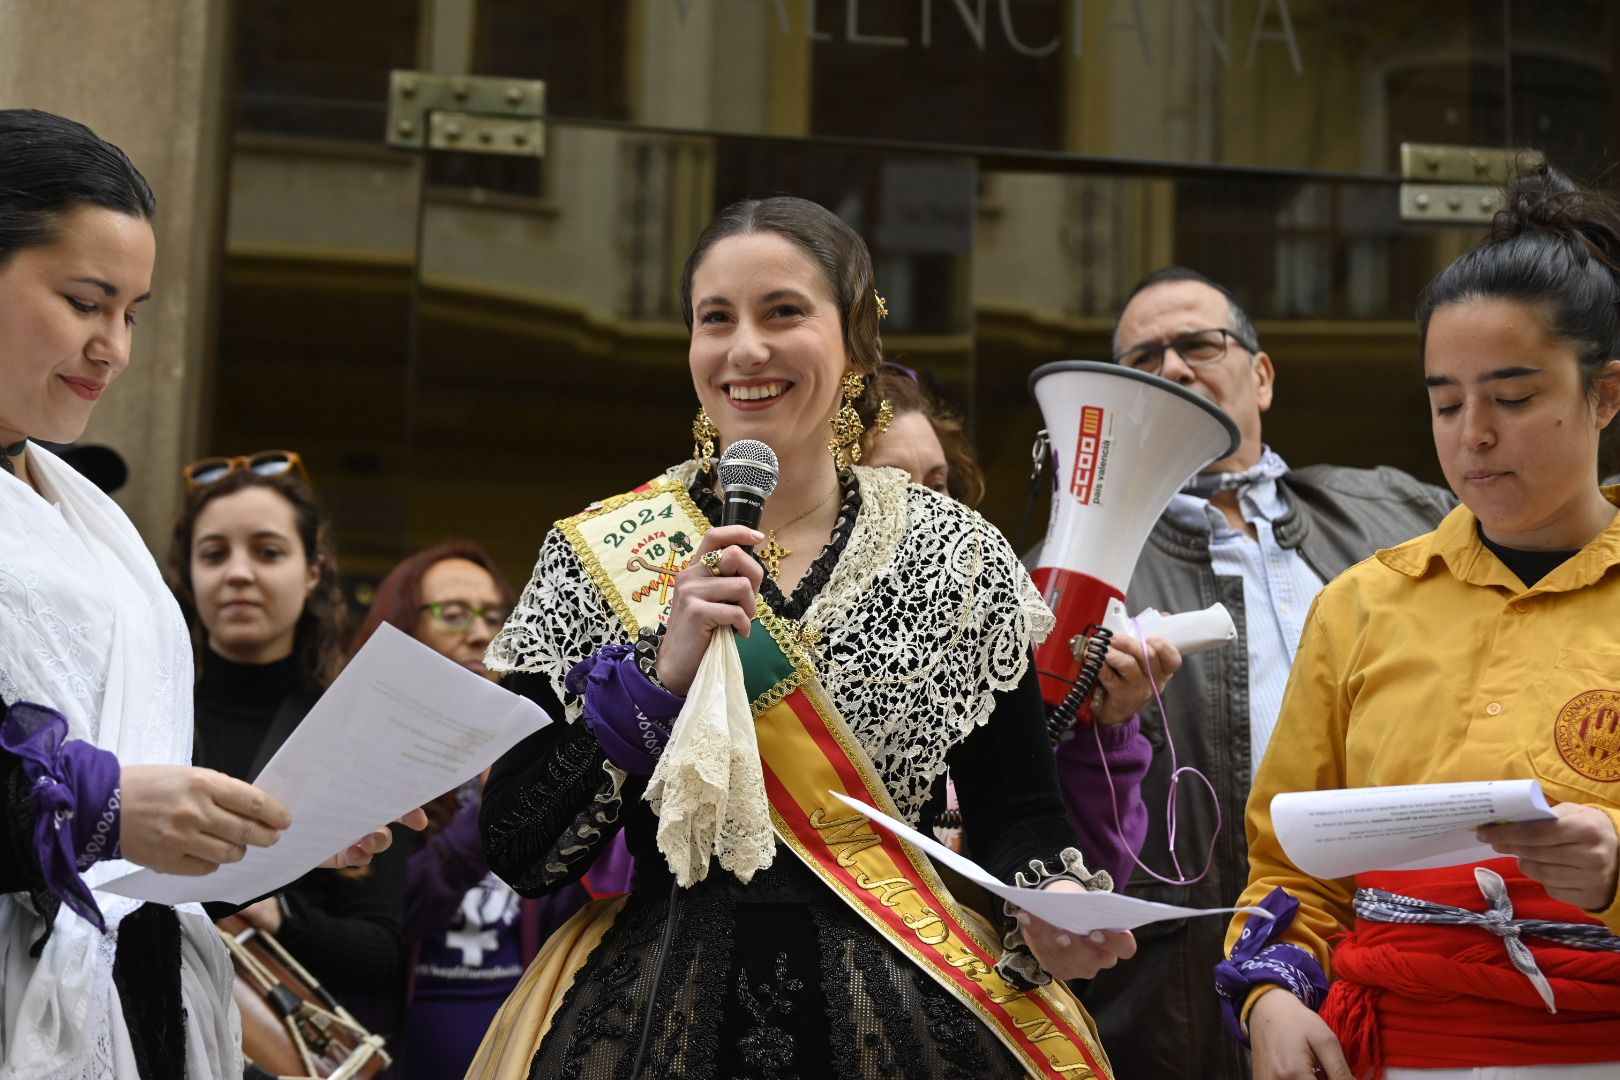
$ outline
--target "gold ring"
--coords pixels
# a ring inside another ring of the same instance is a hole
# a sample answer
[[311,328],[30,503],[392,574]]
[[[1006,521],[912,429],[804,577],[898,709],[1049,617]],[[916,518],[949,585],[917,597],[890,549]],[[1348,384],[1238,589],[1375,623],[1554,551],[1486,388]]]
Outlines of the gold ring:
[[701,556],[700,560],[708,569],[711,575],[718,576],[721,574],[720,566],[723,556],[723,552],[719,550],[715,550],[706,553]]

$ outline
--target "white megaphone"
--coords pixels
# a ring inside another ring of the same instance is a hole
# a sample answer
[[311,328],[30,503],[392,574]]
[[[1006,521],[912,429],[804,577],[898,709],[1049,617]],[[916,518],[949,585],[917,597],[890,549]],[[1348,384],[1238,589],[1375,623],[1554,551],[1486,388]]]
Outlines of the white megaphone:
[[1055,739],[1070,727],[1094,689],[1109,635],[1094,632],[1104,624],[1111,600],[1121,601],[1141,550],[1153,526],[1179,489],[1206,465],[1236,452],[1242,438],[1233,420],[1210,401],[1166,379],[1112,363],[1061,361],[1040,366],[1030,375],[1030,387],[1043,415],[1054,460],[1055,487],[1049,528],[1032,578],[1056,617],[1055,629],[1035,653],[1043,697],[1049,707],[1049,728]]

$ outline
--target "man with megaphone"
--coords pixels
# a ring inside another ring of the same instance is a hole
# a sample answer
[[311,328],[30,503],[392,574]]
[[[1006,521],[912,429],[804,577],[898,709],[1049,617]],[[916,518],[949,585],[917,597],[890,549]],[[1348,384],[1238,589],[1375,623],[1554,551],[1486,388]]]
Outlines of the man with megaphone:
[[[1130,611],[1186,612],[1221,602],[1231,614],[1239,638],[1229,646],[1189,656],[1156,705],[1144,707],[1139,721],[1155,752],[1142,792],[1152,820],[1128,892],[1147,899],[1195,907],[1232,905],[1248,882],[1244,813],[1250,782],[1272,730],[1308,608],[1324,583],[1374,552],[1431,530],[1455,502],[1449,494],[1388,466],[1369,470],[1320,465],[1293,470],[1262,441],[1262,416],[1272,405],[1276,371],[1248,316],[1229,290],[1195,271],[1173,265],[1150,274],[1132,290],[1117,321],[1113,341],[1115,363],[1165,379],[1217,405],[1237,426],[1236,449],[1207,466],[1175,496],[1153,525],[1125,589]],[[1210,981],[1211,967],[1223,957],[1223,928],[1215,920],[1191,920],[1143,929],[1135,961],[1094,979],[1084,993],[1120,1076],[1159,1080],[1247,1080],[1249,1054],[1226,1032]],[[1102,740],[1082,730],[1058,745],[1060,771],[1071,788],[1096,777]],[[1110,667],[1137,662],[1115,649],[1109,655]],[[1166,812],[1173,789],[1193,788]],[[1183,438],[1180,430],[1164,430],[1165,442]],[[1186,782],[1194,769],[1209,785]]]

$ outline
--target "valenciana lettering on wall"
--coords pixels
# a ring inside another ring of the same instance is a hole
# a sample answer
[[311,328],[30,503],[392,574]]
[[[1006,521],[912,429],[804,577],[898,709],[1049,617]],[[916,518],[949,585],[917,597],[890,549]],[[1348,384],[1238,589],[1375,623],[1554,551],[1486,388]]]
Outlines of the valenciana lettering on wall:
[[915,14],[910,34],[874,33],[869,12],[879,4],[890,5],[897,0],[799,0],[803,21],[791,19],[788,0],[666,0],[673,3],[682,21],[700,5],[762,6],[772,10],[781,35],[805,37],[814,42],[841,42],[868,47],[932,49],[941,19],[958,19],[979,51],[1003,45],[1031,58],[1049,57],[1065,47],[1074,58],[1083,57],[1087,48],[1117,47],[1110,41],[1085,40],[1086,12],[1101,8],[1107,30],[1134,40],[1144,64],[1153,65],[1156,48],[1169,53],[1163,34],[1188,12],[1223,64],[1252,66],[1262,44],[1286,49],[1293,72],[1303,75],[1304,65],[1288,0],[1258,0],[1249,28],[1234,27],[1233,0],[1065,0],[1070,10],[1065,33],[1040,40],[1017,23],[1014,0],[903,0]]

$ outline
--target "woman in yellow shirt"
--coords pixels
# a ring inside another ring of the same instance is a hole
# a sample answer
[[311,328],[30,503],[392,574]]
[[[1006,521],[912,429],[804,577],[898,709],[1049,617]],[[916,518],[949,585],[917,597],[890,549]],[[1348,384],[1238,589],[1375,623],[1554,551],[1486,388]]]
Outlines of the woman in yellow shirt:
[[[1289,684],[1278,727],[1249,799],[1250,883],[1240,903],[1266,905],[1278,920],[1235,918],[1216,984],[1252,1042],[1256,1080],[1478,1077],[1615,1077],[1620,1072],[1620,906],[1615,899],[1620,812],[1620,490],[1598,488],[1600,443],[1620,404],[1620,206],[1545,169],[1516,181],[1487,238],[1448,267],[1426,290],[1418,311],[1435,446],[1446,479],[1462,503],[1434,532],[1378,554],[1329,583],[1314,605]],[[1270,819],[1270,799],[1283,791],[1535,777],[1556,804],[1557,820],[1480,830],[1503,857],[1474,865],[1319,881],[1295,867],[1278,844]]]

